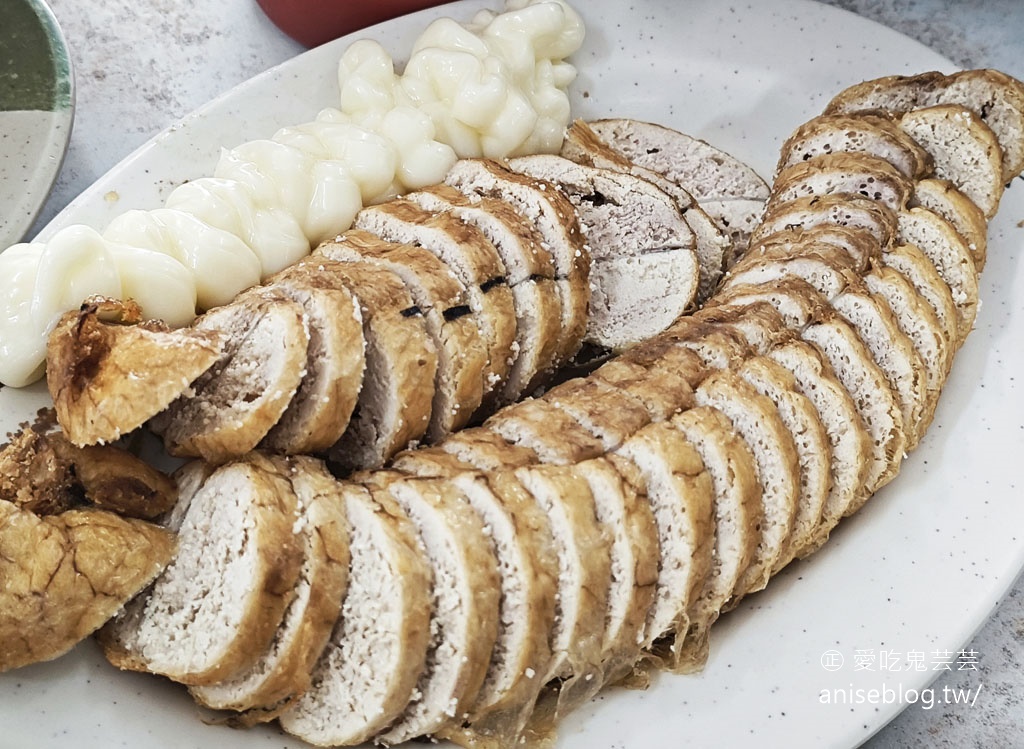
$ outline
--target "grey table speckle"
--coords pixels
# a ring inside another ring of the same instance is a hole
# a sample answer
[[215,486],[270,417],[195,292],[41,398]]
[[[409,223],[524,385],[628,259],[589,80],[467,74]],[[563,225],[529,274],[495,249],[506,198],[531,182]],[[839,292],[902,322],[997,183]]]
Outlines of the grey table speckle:
[[[49,0],[69,40],[76,72],[77,110],[74,133],[62,173],[33,234],[85,188],[151,136],[209,100],[259,72],[298,54],[303,49],[272,26],[252,0],[194,4],[170,0]],[[1019,581],[966,648],[978,653],[978,670],[949,671],[932,685],[938,696],[944,689],[981,690],[974,705],[946,704],[924,709],[920,704],[911,706],[865,745],[873,749],[957,747],[1011,748],[1024,746],[1024,582]],[[1024,80],[1024,1],[1011,0],[825,0],[829,3],[885,24],[929,46],[965,67],[995,67]]]

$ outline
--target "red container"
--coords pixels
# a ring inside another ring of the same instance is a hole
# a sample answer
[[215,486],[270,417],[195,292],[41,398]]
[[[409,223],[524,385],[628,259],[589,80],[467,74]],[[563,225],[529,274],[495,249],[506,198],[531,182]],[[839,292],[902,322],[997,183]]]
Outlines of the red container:
[[441,4],[448,0],[257,0],[258,4],[275,25],[295,40],[308,47],[314,47],[354,31],[407,13]]

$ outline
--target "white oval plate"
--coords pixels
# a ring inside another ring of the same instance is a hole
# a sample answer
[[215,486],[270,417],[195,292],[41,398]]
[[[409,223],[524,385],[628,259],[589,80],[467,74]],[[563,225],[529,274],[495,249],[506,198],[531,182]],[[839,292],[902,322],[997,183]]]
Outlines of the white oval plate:
[[[1017,464],[1024,453],[1024,403],[1018,375],[1024,370],[1024,282],[1022,232],[1014,224],[1024,212],[1022,189],[1009,190],[990,231],[989,263],[982,282],[983,309],[947,385],[933,426],[898,478],[838,529],[824,549],[807,562],[797,563],[715,626],[708,668],[698,676],[661,676],[647,692],[610,691],[563,722],[559,747],[677,747],[681,745],[740,747],[851,747],[861,742],[890,719],[907,700],[907,690],[923,688],[938,673],[936,652],[954,652],[965,644],[1024,566],[1024,504],[1019,499]],[[629,116],[661,122],[705,138],[770,174],[781,140],[845,85],[880,75],[952,68],[951,63],[909,39],[851,14],[801,0],[728,4],[710,0],[650,0],[627,9],[617,0],[577,2],[587,22],[588,40],[575,60],[581,72],[574,95],[577,116]],[[0,712],[8,745],[45,748],[110,745],[238,748],[303,746],[272,727],[242,731],[203,724],[184,689],[152,676],[116,673],[88,641],[63,659],[0,676]],[[314,50],[244,84],[156,138],[91,187],[45,230],[73,221],[102,227],[116,211],[156,205],[180,181],[210,173],[220,147],[271,134],[277,127],[311,117],[336,97],[335,63],[348,39]],[[401,57],[426,20],[446,12],[464,20],[485,3],[474,1],[408,17],[367,31]],[[29,391],[0,390],[0,420],[10,430],[47,402],[39,386]],[[867,690],[858,704],[821,704],[822,689],[837,697],[858,689],[879,691],[873,705]],[[846,660],[835,672],[823,668],[822,655],[831,649]],[[911,669],[907,655],[922,653],[924,670]],[[882,650],[898,658],[881,670]]]

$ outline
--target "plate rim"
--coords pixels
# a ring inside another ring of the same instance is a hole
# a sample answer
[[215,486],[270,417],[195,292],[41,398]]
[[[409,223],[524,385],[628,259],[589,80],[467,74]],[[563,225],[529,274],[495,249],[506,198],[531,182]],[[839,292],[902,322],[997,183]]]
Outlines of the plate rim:
[[[59,144],[59,148],[53,151],[55,158],[52,163],[37,164],[33,176],[40,188],[33,196],[30,209],[17,212],[18,220],[6,222],[6,234],[20,242],[31,239],[28,235],[42,212],[58,179],[69,151],[76,109],[76,92],[74,65],[67,39],[53,10],[44,0],[6,0],[12,3],[19,3],[31,10],[44,33],[49,48],[54,97],[50,113],[64,116],[60,122],[53,120],[45,135],[37,137],[51,144]],[[0,252],[7,248],[7,244],[0,241]],[[42,180],[37,179],[41,170],[47,176]],[[0,37],[5,34],[0,29]]]
[[[986,617],[982,614],[983,610],[991,611],[991,605],[987,604],[983,606],[980,605],[974,610],[980,614],[973,623],[965,623],[970,632],[975,632],[984,624]],[[112,173],[118,170],[132,160],[138,153],[146,148],[153,141],[148,141],[141,148],[126,157],[98,180],[96,184],[100,183]],[[999,595],[999,600],[1003,597],[1013,584],[1020,572],[1020,570],[1014,575],[1000,576],[1002,592]],[[187,116],[181,122],[187,121],[191,117],[200,115],[209,108],[215,105],[217,101],[228,96],[237,89],[232,90],[206,104]],[[811,2],[810,0],[789,0],[793,4],[813,5],[831,12],[838,11],[842,13],[850,13],[844,9],[831,6],[826,6]],[[270,74],[279,69],[291,64],[297,58],[293,58],[272,68],[242,84],[242,86],[249,84],[254,80]],[[898,34],[892,29],[855,14],[849,14],[859,21]],[[941,57],[937,52],[917,42],[904,37],[918,46],[936,56]],[[887,721],[896,715],[897,711],[893,711],[886,719],[875,727],[876,731],[884,726]],[[154,137],[154,140],[161,137],[162,134],[172,130],[179,126],[180,122],[170,126],[167,130],[166,130]],[[77,199],[70,205],[56,217],[58,218],[63,215],[73,207],[77,201]],[[1024,559],[1024,548],[1020,547],[1017,549],[1019,558]],[[446,6],[440,6],[439,10],[443,11],[456,5],[457,4],[453,3]],[[312,49],[312,51],[303,53],[297,57],[317,51]],[[459,7],[467,7],[468,4],[460,3]],[[969,634],[962,642],[967,642],[970,638]],[[864,736],[857,737],[861,740],[867,738]],[[1024,561],[1020,564],[1024,568]],[[950,61],[949,65],[955,67]],[[425,14],[431,11],[424,11]]]

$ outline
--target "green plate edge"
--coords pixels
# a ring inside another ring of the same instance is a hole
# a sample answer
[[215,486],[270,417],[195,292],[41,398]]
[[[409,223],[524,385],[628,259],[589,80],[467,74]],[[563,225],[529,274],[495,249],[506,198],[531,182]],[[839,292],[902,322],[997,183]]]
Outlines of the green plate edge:
[[32,110],[43,111],[58,111],[72,108],[74,95],[72,68],[67,44],[55,16],[43,0],[0,0],[0,17],[5,18],[0,36],[0,111]]

